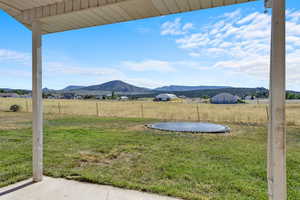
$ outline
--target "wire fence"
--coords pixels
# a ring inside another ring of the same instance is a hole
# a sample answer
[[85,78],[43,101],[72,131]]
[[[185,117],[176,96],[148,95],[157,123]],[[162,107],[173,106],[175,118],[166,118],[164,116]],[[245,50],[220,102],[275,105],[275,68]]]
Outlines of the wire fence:
[[[148,118],[168,120],[179,121],[201,121],[243,123],[264,124],[268,121],[267,104],[241,104],[225,105],[207,104],[180,102],[163,102],[141,101],[119,101],[75,100],[47,100],[49,99],[43,101],[44,113],[76,115],[91,115],[101,117],[115,117],[138,118]],[[21,108],[20,112],[32,112],[32,104],[31,99],[3,98],[0,101],[0,110],[4,111],[8,111],[11,105],[18,104]],[[300,124],[300,103],[296,102],[287,104],[287,123],[290,125]]]

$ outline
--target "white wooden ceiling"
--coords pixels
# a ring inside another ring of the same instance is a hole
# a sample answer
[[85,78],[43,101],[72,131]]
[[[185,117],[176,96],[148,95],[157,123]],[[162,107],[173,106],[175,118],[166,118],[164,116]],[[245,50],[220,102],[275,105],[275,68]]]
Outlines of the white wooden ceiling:
[[43,34],[52,33],[88,27],[115,23],[145,18],[165,15],[201,9],[205,9],[210,8],[248,2],[253,0],[0,0],[0,9],[2,9],[8,13],[30,29],[33,20],[40,20],[42,23]]

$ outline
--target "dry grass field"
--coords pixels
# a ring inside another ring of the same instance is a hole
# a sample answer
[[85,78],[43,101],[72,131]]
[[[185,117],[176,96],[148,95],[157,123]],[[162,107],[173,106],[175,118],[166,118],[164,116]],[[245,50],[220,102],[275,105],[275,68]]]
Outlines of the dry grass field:
[[[104,117],[148,118],[165,120],[182,121],[197,121],[220,122],[246,123],[255,124],[265,124],[267,121],[267,104],[255,104],[251,103],[247,104],[226,105],[203,104],[180,102],[162,102],[140,101],[107,101],[85,100],[44,100],[44,112],[48,113],[76,115],[86,115]],[[21,112],[31,112],[31,99],[6,99],[2,98],[0,101],[0,111],[9,111],[10,105],[17,104],[21,106]],[[300,125],[300,102],[287,103],[287,123],[290,125]]]
[[[44,174],[48,176],[65,178],[74,180],[115,186],[128,189],[133,189],[177,197],[188,200],[215,200],[232,199],[247,200],[252,199],[267,200],[266,146],[267,142],[266,109],[266,104],[222,105],[183,103],[166,103],[139,101],[126,102],[106,101],[45,100],[44,131]],[[30,101],[25,99],[0,99],[0,187],[31,177],[31,154],[32,150],[31,109]],[[287,104],[287,111],[289,123],[287,127],[287,160],[288,200],[300,199],[300,138],[299,113],[300,103]],[[220,135],[165,132],[145,128],[146,124],[167,120],[198,120],[197,106],[199,111],[199,117],[201,121],[215,121],[229,126],[232,130],[230,134]],[[22,106],[22,112],[7,112],[11,104],[18,104]],[[99,118],[97,115],[97,102]]]
[[[220,135],[165,132],[145,128],[145,124],[161,121],[156,119],[126,118],[48,114],[44,115],[44,174],[48,176],[65,178],[74,180],[115,186],[123,188],[132,189],[177,197],[188,200],[248,200],[252,199],[267,200],[266,167],[266,142],[267,129],[265,125],[226,123],[232,130],[230,134]],[[0,112],[0,187],[31,177],[31,154],[32,150],[31,113],[23,112]],[[288,200],[300,199],[300,147],[300,126],[287,126],[287,156]]]
[[[261,124],[266,123],[267,119],[267,104],[247,104],[225,105],[202,104],[179,102],[161,102],[139,101],[110,101],[76,100],[44,100],[44,112],[48,113],[76,115],[91,115],[103,117],[135,117],[169,120],[197,121],[226,122],[248,123]],[[9,109],[10,105],[17,104],[21,106],[21,112],[31,112],[31,99],[9,99],[0,99],[0,110],[5,111]],[[300,124],[300,104],[296,103],[287,105],[287,122],[292,125],[296,124]]]

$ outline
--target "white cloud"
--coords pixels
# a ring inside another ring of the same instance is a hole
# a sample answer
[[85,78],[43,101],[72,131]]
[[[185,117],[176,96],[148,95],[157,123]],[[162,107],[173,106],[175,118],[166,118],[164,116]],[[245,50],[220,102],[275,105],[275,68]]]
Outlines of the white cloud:
[[146,60],[138,62],[134,61],[124,61],[120,64],[123,66],[131,70],[136,71],[141,71],[139,72],[148,71],[167,72],[171,72],[175,71],[175,69],[170,62],[166,61],[156,60]]
[[7,49],[0,49],[0,61],[4,61],[15,62],[20,63],[26,65],[30,65],[31,61],[31,55],[28,53],[20,52]]
[[296,10],[297,11],[293,10],[287,10],[287,16],[288,20],[291,20],[293,22],[299,22],[300,18],[300,12]]
[[[268,79],[271,30],[271,16],[268,14],[253,12],[243,16],[239,9],[231,13],[227,13],[215,18],[219,20],[205,26],[205,29],[198,31],[193,31],[193,33],[188,33],[183,36],[178,35],[174,40],[178,45],[178,47],[188,52],[189,56],[197,57],[202,60],[209,60],[211,57],[211,68],[216,68],[225,69],[231,72],[243,75],[250,75],[259,79]],[[289,84],[300,84],[300,10],[289,10],[287,14],[286,31],[287,29],[287,76]]]
[[57,74],[55,73],[61,74],[70,75],[91,76],[95,76],[99,77],[106,76],[111,76],[120,77],[124,74],[118,70],[113,68],[103,67],[93,67],[77,66],[71,65],[67,63],[61,62],[49,62],[45,64],[45,68],[48,72]]
[[177,18],[173,21],[168,21],[162,24],[161,27],[161,35],[183,35],[188,33],[189,31],[189,30],[193,29],[193,24],[191,23],[182,24],[181,22],[181,18]]
[[202,65],[200,62],[191,61],[187,60],[170,61],[154,60],[148,60],[139,62],[128,61],[122,62],[121,65],[128,69],[135,71],[143,72],[148,71],[164,72],[168,73],[173,72],[178,72],[179,70],[188,68],[193,69],[207,69],[207,67]]
[[130,78],[129,77],[122,79],[122,80],[129,83],[140,87],[151,88],[153,89],[154,88],[160,87],[166,85],[170,83],[163,81],[161,81],[153,80],[145,78]]
[[193,28],[193,24],[191,23],[185,23],[187,24],[183,25],[182,30],[184,31],[188,31]]
[[231,19],[232,18],[240,17],[241,13],[241,10],[239,9],[236,10],[232,12],[229,12],[224,14],[224,17]]
[[66,62],[46,62],[44,69],[47,75],[45,78],[50,77],[64,77],[69,76],[73,78],[77,76],[76,80],[81,80],[78,82],[71,83],[69,84],[91,85],[98,84],[113,80],[122,80],[129,83],[142,87],[153,88],[162,86],[170,83],[165,82],[142,77],[135,77],[123,72],[123,70],[130,70],[144,72],[149,71],[170,72],[174,72],[176,67],[187,66],[196,66],[196,63],[183,61],[172,62],[168,61],[154,60],[147,60],[138,62],[134,61],[126,61],[122,62],[116,67],[88,67],[74,64],[70,64],[70,61]]
[[286,27],[287,35],[300,35],[300,23],[293,22],[291,21],[287,21],[286,23]]
[[178,69],[183,69],[187,68],[191,69],[204,70],[210,69],[208,67],[204,65],[200,62],[187,60],[182,60],[180,61],[176,61],[172,62],[172,65]]
[[287,36],[286,41],[287,39],[287,43],[295,46],[300,46],[300,37],[292,36]]
[[9,77],[13,79],[24,78],[28,78],[28,80],[31,80],[31,72],[26,70],[27,69],[6,69],[8,68],[1,69],[0,67],[0,73],[3,77],[4,74],[6,77]]
[[244,24],[249,22],[256,18],[259,13],[258,12],[254,12],[256,13],[253,13],[243,18],[236,23],[238,24]]
[[176,42],[178,44],[180,44],[180,48],[187,49],[198,48],[200,46],[206,46],[210,40],[207,36],[207,34],[203,33],[199,33],[195,34],[192,34],[183,38],[177,39]]

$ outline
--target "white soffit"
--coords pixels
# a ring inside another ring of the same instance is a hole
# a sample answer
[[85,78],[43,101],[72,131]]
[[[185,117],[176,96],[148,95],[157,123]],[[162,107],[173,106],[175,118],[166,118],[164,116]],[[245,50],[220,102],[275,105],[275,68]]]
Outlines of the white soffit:
[[196,10],[249,2],[255,0],[0,0],[0,10],[1,8],[30,29],[33,20],[40,20],[42,23],[43,34],[59,32],[87,27],[96,26],[146,18],[171,14]]

